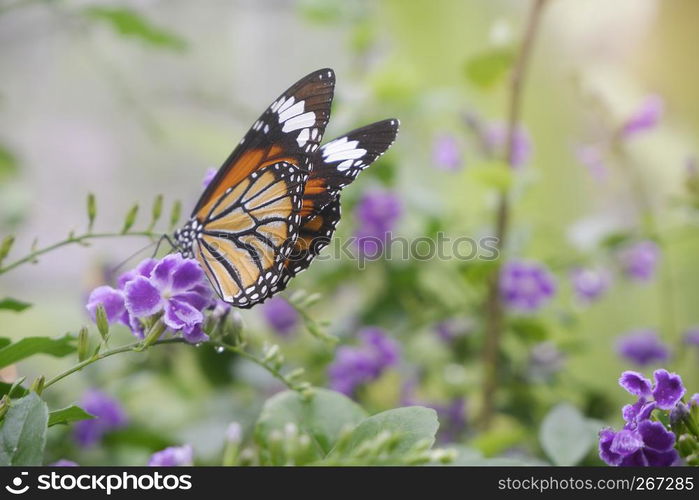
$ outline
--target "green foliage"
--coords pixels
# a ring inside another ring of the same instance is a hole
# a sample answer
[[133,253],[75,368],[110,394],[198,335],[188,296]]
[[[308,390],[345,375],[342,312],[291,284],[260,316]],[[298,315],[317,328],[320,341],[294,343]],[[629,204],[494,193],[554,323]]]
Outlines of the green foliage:
[[582,461],[596,444],[598,431],[602,426],[599,422],[585,418],[578,409],[568,403],[562,403],[553,408],[542,422],[539,434],[541,445],[547,455],[555,465],[564,466],[576,465]]
[[153,47],[181,51],[187,47],[185,40],[171,31],[155,26],[146,18],[132,9],[122,7],[93,6],[83,9],[84,16],[106,24],[122,36],[137,39]]
[[76,405],[71,405],[71,406],[50,412],[47,425],[49,427],[60,424],[67,424],[78,421],[92,419],[95,417]]
[[49,415],[46,403],[35,393],[30,394],[12,402],[0,426],[0,465],[7,466],[34,466],[42,464]]
[[515,55],[514,50],[510,47],[496,48],[489,49],[473,57],[467,61],[465,68],[465,72],[468,79],[472,84],[482,89],[490,89],[499,84],[509,71],[513,63]]
[[0,369],[37,354],[47,354],[56,357],[62,357],[76,351],[75,340],[73,336],[67,334],[59,338],[41,337],[26,337],[16,342],[6,346],[0,349]]
[[6,297],[0,301],[0,310],[7,310],[17,312],[21,312],[31,307],[31,304],[21,301],[17,299]]
[[19,168],[19,163],[15,155],[8,149],[1,145],[0,146],[0,183],[5,181],[16,174]]

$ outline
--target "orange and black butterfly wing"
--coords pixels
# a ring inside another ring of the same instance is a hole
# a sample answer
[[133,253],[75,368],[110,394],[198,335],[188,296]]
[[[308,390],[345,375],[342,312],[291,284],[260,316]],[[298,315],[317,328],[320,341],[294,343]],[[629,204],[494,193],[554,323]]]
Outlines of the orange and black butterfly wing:
[[332,70],[324,69],[308,75],[285,92],[264,112],[222,166],[197,203],[188,226],[198,236],[191,251],[200,262],[213,286],[223,300],[238,307],[251,307],[278,291],[285,260],[292,251],[298,235],[304,188],[312,156],[317,150],[329,117],[335,79]]
[[395,140],[400,122],[396,119],[388,119],[362,127],[329,142],[318,149],[312,159],[312,169],[304,191],[303,207],[301,213],[303,223],[311,219],[335,198],[341,189],[352,182],[362,170],[366,168],[384,153]]
[[341,217],[340,196],[338,195],[316,215],[301,225],[298,238],[291,253],[285,262],[280,282],[279,289],[285,288],[289,280],[308,268],[313,260],[329,243]]

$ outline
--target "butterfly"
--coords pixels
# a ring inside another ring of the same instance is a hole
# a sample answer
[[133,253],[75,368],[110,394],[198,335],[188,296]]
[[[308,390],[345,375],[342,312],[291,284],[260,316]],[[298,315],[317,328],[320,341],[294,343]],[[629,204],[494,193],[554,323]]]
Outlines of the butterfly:
[[340,191],[389,148],[397,136],[399,122],[396,118],[380,121],[355,130],[320,146],[329,118],[335,83],[335,72],[326,68],[311,73],[294,84],[273,102],[253,125],[220,168],[197,202],[187,223],[174,233],[175,246],[184,257],[197,259],[214,289],[223,301],[241,308],[252,307],[284,289],[289,280],[305,269],[329,242],[340,219]]

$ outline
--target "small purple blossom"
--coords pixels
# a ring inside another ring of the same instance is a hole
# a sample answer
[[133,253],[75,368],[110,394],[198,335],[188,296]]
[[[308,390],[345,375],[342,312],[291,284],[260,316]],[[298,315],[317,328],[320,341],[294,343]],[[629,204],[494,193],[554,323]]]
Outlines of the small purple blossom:
[[607,464],[615,466],[640,466],[663,467],[671,466],[678,458],[677,452],[674,448],[675,436],[673,432],[667,430],[661,422],[644,420],[634,429],[623,429],[617,432],[607,428],[600,431],[599,452],[600,456]]
[[269,326],[278,334],[283,337],[287,337],[295,331],[299,322],[299,315],[296,309],[286,300],[280,297],[274,297],[263,304],[261,310],[264,319]]
[[50,464],[49,465],[49,466],[58,467],[74,467],[79,466],[79,464],[73,461],[65,459],[59,459],[59,460]]
[[[523,127],[517,127],[514,132],[513,142],[513,146],[509,162],[512,167],[517,168],[521,167],[528,163],[531,157],[532,147],[531,141],[527,132]],[[507,126],[502,123],[492,123],[485,129],[484,140],[491,154],[503,156],[507,147],[508,137],[508,131]]]
[[99,442],[104,434],[110,430],[120,428],[126,425],[127,419],[125,412],[118,401],[110,396],[96,389],[91,389],[85,392],[81,401],[81,407],[88,413],[96,417],[89,420],[83,420],[76,423],[74,430],[74,438],[79,445],[85,447],[89,447]]
[[683,342],[688,345],[699,347],[699,327],[696,326],[689,329],[684,333],[683,338]]
[[206,189],[216,175],[218,171],[218,169],[211,167],[212,168],[208,168],[202,180],[202,188]]
[[434,165],[441,170],[450,171],[458,170],[462,165],[462,155],[457,139],[452,135],[444,134],[437,137],[434,142],[432,152],[432,157]]
[[648,281],[653,278],[660,258],[660,249],[657,244],[649,240],[645,240],[626,247],[620,250],[617,256],[624,273],[630,279],[638,281]]
[[655,128],[662,117],[664,110],[664,101],[659,95],[650,95],[645,98],[641,105],[623,124],[621,128],[621,133],[624,138],[629,138],[638,134]]
[[382,374],[385,369],[397,363],[398,359],[398,344],[387,336],[384,331],[376,327],[366,327],[358,333],[362,343],[358,347],[342,346],[337,349],[335,361],[328,368],[331,389],[351,396],[359,386],[376,379]]
[[532,312],[541,308],[554,296],[556,289],[555,279],[548,269],[543,265],[534,261],[514,260],[505,264],[501,269],[499,282],[500,294],[504,302],[509,308],[525,312]]
[[690,399],[690,406],[693,405],[699,406],[699,393],[694,393]]
[[575,268],[570,273],[570,277],[573,289],[577,297],[581,302],[588,303],[592,302],[598,299],[608,290],[611,280],[609,273],[605,269],[587,268]]
[[670,358],[670,350],[659,338],[656,332],[649,330],[635,330],[619,338],[616,344],[617,354],[627,360],[640,366],[645,366],[666,361]]
[[644,377],[640,373],[633,371],[627,371],[623,372],[619,380],[619,385],[631,394],[643,399],[645,405],[645,400],[652,397],[656,407],[665,410],[670,410],[679,402],[686,392],[681,377],[675,373],[671,373],[664,369],[659,369],[654,372],[654,383]]
[[362,255],[376,257],[381,254],[389,234],[402,214],[402,204],[396,195],[386,190],[375,189],[366,193],[357,204],[355,212],[359,225],[355,233],[356,241],[358,249]]
[[191,445],[186,445],[182,446],[175,446],[166,448],[153,454],[149,459],[148,466],[189,466],[193,465],[193,450]]
[[576,148],[575,155],[579,163],[586,167],[593,178],[598,181],[602,181],[606,178],[608,173],[607,168],[604,162],[604,151],[602,147],[598,145],[587,145]]

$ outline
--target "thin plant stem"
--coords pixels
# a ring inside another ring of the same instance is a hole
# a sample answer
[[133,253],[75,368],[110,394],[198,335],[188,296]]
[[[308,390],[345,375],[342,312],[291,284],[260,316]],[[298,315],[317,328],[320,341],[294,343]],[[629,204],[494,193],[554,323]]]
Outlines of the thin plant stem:
[[[485,339],[483,355],[484,375],[481,413],[478,420],[482,428],[489,428],[495,409],[495,398],[498,387],[499,358],[504,319],[503,305],[499,293],[499,282],[500,264],[498,264],[488,279],[488,289],[485,304]],[[522,100],[528,65],[542,16],[547,0],[534,0],[529,16],[522,43],[509,81],[509,97],[507,127],[507,138],[505,152],[505,162],[511,166],[514,152],[516,134],[522,108]],[[501,258],[506,245],[510,219],[510,206],[509,191],[503,190],[500,194],[496,211],[495,232],[497,250]]]
[[123,233],[119,232],[109,233],[86,233],[78,236],[72,235],[63,240],[43,248],[33,251],[27,255],[9,264],[0,268],[0,274],[3,274],[23,264],[35,261],[40,256],[65,246],[73,244],[82,244],[92,239],[108,238],[128,236],[137,236],[155,238],[159,235],[150,231],[134,231]]

